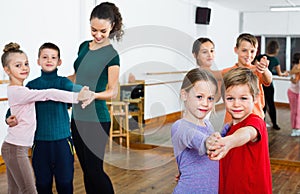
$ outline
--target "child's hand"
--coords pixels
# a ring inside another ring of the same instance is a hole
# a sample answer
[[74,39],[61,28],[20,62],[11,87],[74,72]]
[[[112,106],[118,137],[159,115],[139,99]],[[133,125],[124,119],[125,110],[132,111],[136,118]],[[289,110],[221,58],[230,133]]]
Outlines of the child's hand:
[[93,101],[94,101],[95,97],[95,92],[89,90],[89,87],[85,86],[81,89],[81,90],[79,94],[78,95],[77,101],[78,99],[78,101],[82,101],[82,105],[81,106],[83,109]]
[[9,116],[6,120],[6,122],[9,127],[13,127],[17,125],[18,123],[16,116],[13,115]]
[[264,73],[267,69],[268,71],[269,61],[266,56],[264,56],[259,60],[261,61],[257,61],[255,62],[256,70],[257,71],[260,73]]
[[208,156],[211,160],[219,160],[225,157],[229,151],[230,150],[229,145],[229,141],[228,143],[229,139],[226,137],[222,138],[220,138],[215,141],[214,148],[216,148],[212,151],[210,153]]
[[96,93],[92,92],[92,96],[90,96],[90,98],[86,100],[82,101],[82,105],[81,106],[83,110],[86,106],[87,106],[92,102],[95,100],[95,94]]
[[80,101],[84,101],[89,99],[94,95],[93,92],[89,90],[89,87],[85,86],[84,86],[79,93],[78,96],[77,100]]
[[228,152],[225,152],[227,151],[223,148],[221,149],[215,150],[212,154],[208,156],[210,160],[219,160],[225,157]]
[[206,147],[207,151],[207,154],[210,155],[217,149],[219,149],[221,145],[216,144],[216,143],[221,137],[220,133],[216,132],[212,134],[210,134],[212,135],[208,137],[205,142]]
[[175,181],[178,182],[180,178],[180,173],[178,173],[175,177]]

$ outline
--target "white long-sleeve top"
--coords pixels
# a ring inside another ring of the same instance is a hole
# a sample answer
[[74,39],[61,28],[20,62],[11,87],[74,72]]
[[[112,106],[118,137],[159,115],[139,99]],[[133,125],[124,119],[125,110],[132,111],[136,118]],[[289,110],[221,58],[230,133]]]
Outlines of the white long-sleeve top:
[[55,101],[59,101],[67,103],[78,103],[77,99],[78,93],[69,92],[55,89],[39,90],[31,90],[26,87],[22,86],[8,86],[7,91],[8,102],[11,111],[11,115],[15,115],[17,119],[18,123],[15,127],[8,127],[8,131],[7,135],[4,140],[5,142],[16,145],[22,146],[31,147],[33,143],[34,134],[36,129],[36,122],[35,101],[45,101],[50,100]]
[[300,81],[295,82],[297,83],[293,83],[291,82],[290,86],[290,90],[294,93],[295,93],[299,94],[300,92]]

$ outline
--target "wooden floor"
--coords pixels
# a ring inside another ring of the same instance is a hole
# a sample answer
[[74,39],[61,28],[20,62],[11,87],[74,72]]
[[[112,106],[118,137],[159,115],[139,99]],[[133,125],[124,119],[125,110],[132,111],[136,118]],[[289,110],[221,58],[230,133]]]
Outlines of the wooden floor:
[[[172,193],[173,188],[176,186],[175,176],[177,173],[177,168],[172,149],[170,145],[170,124],[166,124],[154,129],[146,129],[145,142],[149,145],[133,145],[129,151],[115,144],[111,151],[107,149],[105,160],[105,169],[112,181],[116,193],[121,194],[125,193],[132,194],[165,194]],[[278,131],[271,129],[268,130],[269,134],[269,140],[273,186],[273,194],[300,194],[300,137],[290,137],[291,130],[289,124],[289,109],[286,107],[278,107],[278,116],[279,124],[282,129]],[[83,194],[85,193],[81,169],[77,158],[75,158],[74,194]],[[6,177],[5,173],[0,173],[0,194],[6,193],[7,187]],[[218,118],[213,118],[212,121],[218,121]],[[269,122],[268,117],[266,122]],[[54,187],[53,191],[56,193]]]

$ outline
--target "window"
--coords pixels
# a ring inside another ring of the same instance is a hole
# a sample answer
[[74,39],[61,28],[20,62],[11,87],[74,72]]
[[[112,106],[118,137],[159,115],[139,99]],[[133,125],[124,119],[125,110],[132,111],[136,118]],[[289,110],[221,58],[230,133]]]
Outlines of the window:
[[[291,45],[290,54],[291,58],[290,56],[290,61],[292,61],[293,54],[299,52],[300,52],[300,38],[298,37],[294,37],[292,38],[291,39]],[[289,63],[292,65],[292,62]],[[292,67],[289,68],[292,69]]]

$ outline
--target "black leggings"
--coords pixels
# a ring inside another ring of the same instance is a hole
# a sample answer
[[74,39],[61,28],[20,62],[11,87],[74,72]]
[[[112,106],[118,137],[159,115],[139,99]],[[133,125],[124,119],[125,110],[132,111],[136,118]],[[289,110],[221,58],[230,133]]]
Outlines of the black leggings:
[[71,122],[72,135],[75,148],[84,176],[84,181],[86,192],[88,194],[113,194],[114,192],[112,184],[110,179],[104,171],[103,167],[103,163],[105,150],[106,145],[109,134],[110,126],[110,122],[105,122],[101,123],[97,122],[88,122],[80,121],[72,119]]
[[272,82],[271,85],[267,87],[265,86],[263,86],[265,101],[265,107],[263,109],[265,114],[267,110],[268,111],[271,121],[274,127],[275,126],[277,125],[276,106],[275,108],[274,97],[274,87]]

